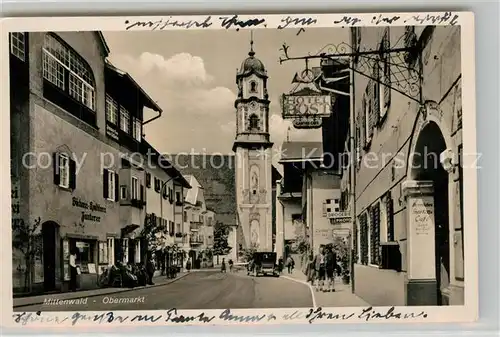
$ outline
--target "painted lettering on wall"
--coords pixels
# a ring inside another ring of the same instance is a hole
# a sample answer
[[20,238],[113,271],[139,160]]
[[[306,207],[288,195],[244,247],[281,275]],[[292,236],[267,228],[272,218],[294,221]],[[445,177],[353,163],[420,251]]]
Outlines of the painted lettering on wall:
[[13,182],[12,184],[11,193],[12,217],[13,219],[17,219],[19,217],[20,213],[20,195],[19,182]]
[[106,207],[103,206],[98,203],[90,202],[88,202],[76,197],[72,197],[72,206],[75,207],[81,208],[89,211],[91,211],[89,212],[82,211],[80,220],[82,222],[86,221],[99,222],[101,221],[101,217],[93,215],[91,212],[96,212],[106,213]]
[[79,198],[73,196],[72,201],[72,206],[77,207],[92,211],[93,212],[99,212],[106,213],[106,207],[103,206],[98,203],[91,202],[87,202]]
[[431,226],[433,226],[434,221],[434,206],[432,202],[426,201],[422,201],[414,200],[412,206],[412,214],[414,219],[415,229],[415,235],[429,235],[431,231]]

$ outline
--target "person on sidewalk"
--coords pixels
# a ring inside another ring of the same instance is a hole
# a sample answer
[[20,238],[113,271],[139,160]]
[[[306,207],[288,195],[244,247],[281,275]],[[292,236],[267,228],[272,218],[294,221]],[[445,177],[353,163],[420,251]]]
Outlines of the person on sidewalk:
[[305,270],[304,274],[305,274],[307,278],[307,282],[314,284],[315,274],[314,260],[314,256],[312,253],[308,253],[310,254],[307,254],[307,258]]
[[291,255],[290,254],[287,258],[287,262],[286,265],[287,263],[288,274],[291,274],[293,271],[295,262],[294,261]]
[[335,252],[332,248],[328,247],[326,250],[325,259],[325,267],[326,285],[327,283],[326,290],[328,292],[333,291],[334,293],[335,289],[335,271],[337,268],[337,257]]
[[231,258],[228,262],[230,274],[233,270],[233,264],[234,264],[232,259]]
[[224,257],[222,260],[221,267],[221,271],[222,273],[226,273],[226,265]]
[[325,273],[326,272],[325,267],[325,263],[324,246],[322,245],[321,244],[318,254],[315,256],[314,261],[315,276],[316,286],[315,284],[316,291],[323,291],[324,287]]
[[69,258],[70,276],[70,291],[75,292],[77,289],[77,274],[78,276],[76,261],[76,253],[75,249],[73,249],[70,254]]
[[153,255],[150,255],[148,260],[146,264],[146,269],[148,277],[148,284],[150,285],[154,285],[153,279],[155,270],[156,269],[155,262]]

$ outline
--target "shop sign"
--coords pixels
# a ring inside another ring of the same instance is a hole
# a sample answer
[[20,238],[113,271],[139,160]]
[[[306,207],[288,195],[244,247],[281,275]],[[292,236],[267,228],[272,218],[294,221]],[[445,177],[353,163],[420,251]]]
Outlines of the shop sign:
[[331,219],[344,218],[351,218],[351,216],[349,212],[327,212],[327,218]]
[[315,234],[315,238],[319,238],[317,237],[329,240],[332,240],[333,238],[333,230],[331,229],[316,229],[314,230]]
[[117,130],[112,126],[108,124],[106,126],[106,135],[111,138],[118,141],[119,139],[119,135]]
[[283,118],[308,117],[312,116],[315,117],[328,117],[331,115],[332,99],[330,95],[314,95],[304,96],[306,95],[283,94],[282,99],[282,114]]
[[304,118],[297,118],[299,119],[294,119],[292,122],[293,126],[297,129],[311,129],[320,128],[322,125],[322,119],[320,118],[314,118],[310,119]]
[[[106,207],[103,206],[98,203],[92,202],[88,202],[76,197],[72,197],[72,203],[73,207],[76,207],[91,211],[92,212],[97,212],[106,213]],[[101,217],[93,215],[92,213],[88,213],[83,211],[81,213],[81,222],[88,221],[100,222],[101,221]]]

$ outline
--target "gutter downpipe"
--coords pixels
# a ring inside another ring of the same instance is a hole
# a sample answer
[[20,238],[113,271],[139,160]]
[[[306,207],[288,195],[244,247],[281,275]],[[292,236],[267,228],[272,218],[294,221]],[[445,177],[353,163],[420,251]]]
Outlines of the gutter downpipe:
[[143,126],[161,117],[162,115],[162,111],[158,111],[158,115],[146,121],[142,122],[142,124]]
[[348,163],[350,170],[350,188],[349,195],[350,193],[351,217],[351,225],[350,232],[351,240],[350,247],[351,252],[350,256],[351,278],[351,289],[352,293],[355,293],[355,283],[354,263],[355,265],[354,257],[356,253],[353,248],[354,246],[354,228],[356,225],[356,167],[352,164],[356,163],[357,166],[357,150],[355,142],[356,141],[355,136],[355,99],[354,95],[355,91],[354,82],[354,71],[352,70],[354,66],[353,58],[351,56],[349,61],[351,70],[350,73],[350,129],[349,142],[350,158]]

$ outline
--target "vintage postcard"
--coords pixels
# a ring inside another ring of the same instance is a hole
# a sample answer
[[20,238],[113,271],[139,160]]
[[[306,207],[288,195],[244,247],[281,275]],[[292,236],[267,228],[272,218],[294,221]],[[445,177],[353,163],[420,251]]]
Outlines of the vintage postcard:
[[2,20],[2,131],[3,185],[12,192],[2,205],[4,222],[2,246],[4,324],[24,328],[127,325],[193,325],[396,322],[464,322],[478,319],[477,206],[476,172],[480,167],[480,154],[476,153],[474,45],[474,18],[471,12],[443,12],[439,13],[398,13],[275,15],[223,15],[144,17],[19,18]]

